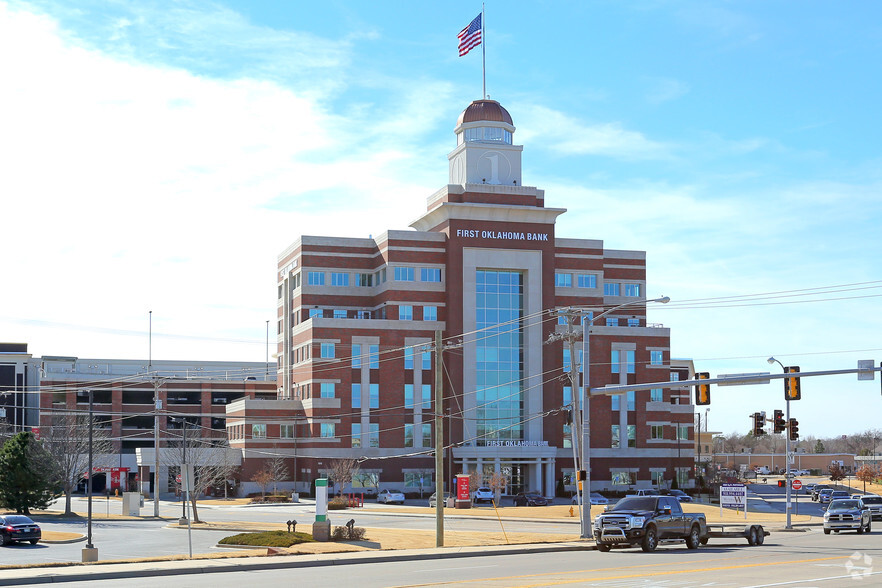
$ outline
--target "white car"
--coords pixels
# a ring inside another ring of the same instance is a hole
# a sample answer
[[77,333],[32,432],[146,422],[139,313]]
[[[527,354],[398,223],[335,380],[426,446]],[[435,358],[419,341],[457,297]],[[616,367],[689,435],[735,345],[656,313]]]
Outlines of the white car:
[[[591,505],[609,505],[609,500],[597,492],[590,492],[590,501]],[[572,496],[572,504],[578,504],[579,499],[577,494]]]
[[475,490],[473,497],[473,500],[476,504],[482,502],[492,502],[494,497],[493,491],[488,487],[480,487]]
[[403,504],[405,500],[405,496],[401,491],[393,489],[384,489],[379,492],[377,496],[377,502],[388,504],[393,503]]

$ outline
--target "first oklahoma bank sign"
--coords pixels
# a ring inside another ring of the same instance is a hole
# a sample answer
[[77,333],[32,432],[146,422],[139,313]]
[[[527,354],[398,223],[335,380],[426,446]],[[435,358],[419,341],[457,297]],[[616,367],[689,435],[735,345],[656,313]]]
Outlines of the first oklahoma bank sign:
[[476,238],[496,240],[544,241],[548,241],[549,237],[548,233],[536,233],[513,231],[499,231],[468,229],[456,229],[456,236],[462,238]]

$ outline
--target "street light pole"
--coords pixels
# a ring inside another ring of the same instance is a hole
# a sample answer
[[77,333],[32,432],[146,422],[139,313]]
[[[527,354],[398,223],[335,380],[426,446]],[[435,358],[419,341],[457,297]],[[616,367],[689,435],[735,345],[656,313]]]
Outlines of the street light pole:
[[[791,480],[789,464],[790,448],[789,429],[785,429],[784,439],[785,437],[785,504],[786,520],[785,529],[792,530],[791,517]],[[785,398],[786,410],[785,418],[789,428],[790,422],[790,402],[789,398]],[[774,357],[768,357],[768,364],[778,363],[786,373],[786,371],[782,363]]]
[[[590,329],[595,321],[615,311],[628,306],[656,302],[664,304],[670,301],[670,297],[665,296],[653,299],[644,299],[636,300],[615,306],[590,319],[582,314],[583,342],[583,384],[579,391],[582,401],[582,431],[581,446],[582,468],[586,473],[586,478],[583,483],[582,498],[583,509],[581,515],[582,538],[588,538],[592,536],[590,510],[591,474],[590,459],[590,368],[591,364],[590,355]],[[572,394],[576,395],[578,390],[574,389]],[[571,357],[571,362],[577,359]],[[590,498],[585,502],[585,496]]]

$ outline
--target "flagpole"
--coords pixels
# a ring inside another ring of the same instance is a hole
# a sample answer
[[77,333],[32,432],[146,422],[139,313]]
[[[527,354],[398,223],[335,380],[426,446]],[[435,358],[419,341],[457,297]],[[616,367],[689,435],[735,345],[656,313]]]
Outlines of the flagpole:
[[485,21],[485,5],[482,1],[482,17],[481,21],[482,31],[482,67],[483,87],[482,100],[487,98],[486,89],[486,44]]

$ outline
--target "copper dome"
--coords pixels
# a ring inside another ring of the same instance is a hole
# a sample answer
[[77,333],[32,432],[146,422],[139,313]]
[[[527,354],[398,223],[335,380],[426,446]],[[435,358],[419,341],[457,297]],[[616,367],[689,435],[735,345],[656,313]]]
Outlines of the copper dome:
[[467,123],[484,121],[499,122],[503,122],[513,126],[513,121],[508,111],[497,102],[497,101],[487,99],[483,100],[475,100],[462,112],[457,122],[457,126]]

